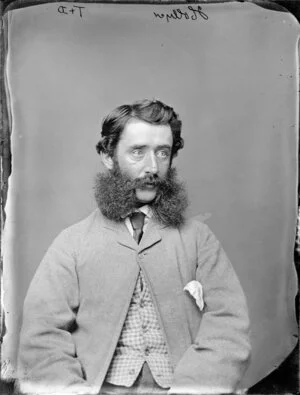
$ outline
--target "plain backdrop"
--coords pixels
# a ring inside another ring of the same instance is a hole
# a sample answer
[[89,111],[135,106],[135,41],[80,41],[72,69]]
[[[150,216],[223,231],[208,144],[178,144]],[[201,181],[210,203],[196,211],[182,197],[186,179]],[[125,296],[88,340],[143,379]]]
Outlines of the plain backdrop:
[[240,279],[248,300],[252,329],[253,358],[243,383],[247,387],[252,385],[276,367],[295,346],[297,329],[294,308],[296,279],[293,261],[296,221],[298,122],[298,48],[299,26],[295,18],[286,12],[265,9],[253,4],[236,2],[200,5],[208,18],[178,20],[155,17],[154,13],[167,14],[178,8],[192,16],[193,12],[185,5],[75,4],[84,8],[72,10],[74,4],[61,2],[35,6],[8,12],[6,16],[8,47],[6,67],[7,88],[12,122],[12,175],[10,179],[3,253],[4,263],[4,305],[7,332],[3,339],[2,360],[6,375],[14,375],[16,352],[21,321],[23,301],[30,281],[43,255],[55,236],[64,228],[83,218],[94,209],[93,186],[95,174],[102,169],[95,147],[100,137],[101,119],[116,106],[144,98],[157,98],[174,107],[182,119],[185,147],[174,162],[187,185],[190,201],[189,215],[207,214],[207,222],[222,243]]

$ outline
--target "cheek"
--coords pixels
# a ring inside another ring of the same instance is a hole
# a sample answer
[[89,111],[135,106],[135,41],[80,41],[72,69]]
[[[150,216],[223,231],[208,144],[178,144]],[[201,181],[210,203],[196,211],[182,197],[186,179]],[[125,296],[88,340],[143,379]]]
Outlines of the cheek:
[[140,174],[142,170],[143,166],[141,163],[138,163],[130,161],[124,159],[120,161],[119,162],[119,166],[122,172],[126,173],[130,178],[134,179],[138,177],[139,177]]
[[170,165],[170,161],[162,163],[159,166],[159,174],[162,176],[166,176],[167,173],[169,169]]

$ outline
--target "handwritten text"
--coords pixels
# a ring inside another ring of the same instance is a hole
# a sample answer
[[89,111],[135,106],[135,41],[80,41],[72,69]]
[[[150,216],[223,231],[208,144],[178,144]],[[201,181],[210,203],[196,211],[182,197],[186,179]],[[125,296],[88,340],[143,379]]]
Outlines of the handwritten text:
[[77,16],[81,18],[82,18],[83,14],[83,9],[86,7],[73,5],[72,7],[62,6],[62,5],[57,8],[58,13],[65,15],[72,15]]
[[195,21],[201,18],[205,20],[208,20],[208,15],[203,11],[201,6],[195,7],[191,5],[189,6],[188,6],[186,11],[179,8],[175,9],[174,9],[169,13],[161,13],[153,12],[156,19],[157,18],[162,19],[168,22],[170,22],[170,20],[181,20],[183,19]]

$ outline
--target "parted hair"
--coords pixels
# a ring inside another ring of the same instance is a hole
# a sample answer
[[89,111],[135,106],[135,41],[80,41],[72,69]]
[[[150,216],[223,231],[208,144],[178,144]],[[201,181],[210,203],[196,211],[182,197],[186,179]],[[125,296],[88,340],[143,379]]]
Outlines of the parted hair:
[[132,119],[140,120],[153,125],[169,125],[171,129],[173,137],[172,157],[176,156],[179,149],[183,148],[184,142],[181,136],[181,122],[173,108],[157,100],[151,100],[145,99],[143,100],[137,101],[130,105],[121,105],[116,108],[104,118],[102,122],[101,139],[96,145],[96,149],[99,155],[102,151],[112,157],[121,135],[127,123]]

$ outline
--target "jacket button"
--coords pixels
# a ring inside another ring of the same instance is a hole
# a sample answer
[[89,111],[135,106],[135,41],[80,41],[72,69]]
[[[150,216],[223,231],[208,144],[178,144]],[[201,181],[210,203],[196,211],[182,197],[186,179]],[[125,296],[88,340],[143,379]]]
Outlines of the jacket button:
[[145,350],[145,354],[147,357],[150,353],[150,351],[148,347],[146,347]]
[[135,374],[135,370],[134,369],[130,369],[129,372],[130,375],[134,375]]

